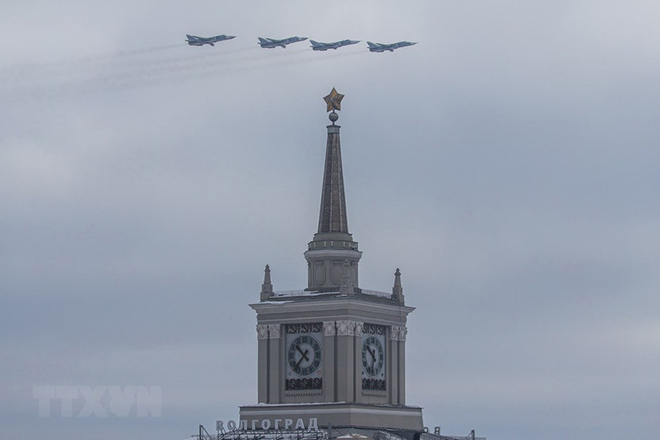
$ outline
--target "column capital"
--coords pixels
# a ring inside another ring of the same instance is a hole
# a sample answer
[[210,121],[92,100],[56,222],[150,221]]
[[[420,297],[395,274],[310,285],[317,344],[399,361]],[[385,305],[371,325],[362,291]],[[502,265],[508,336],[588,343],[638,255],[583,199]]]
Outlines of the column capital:
[[355,336],[355,329],[357,322],[348,320],[342,320],[336,321],[337,327],[337,336]]
[[391,327],[390,338],[392,340],[405,342],[408,330],[405,326],[393,326]]
[[356,337],[360,337],[363,335],[364,323],[360,322],[355,322],[355,327],[354,332]]
[[323,322],[324,334],[326,336],[332,336],[336,335],[336,325],[335,321],[325,321]]
[[269,339],[279,339],[281,335],[280,334],[281,325],[279,324],[270,324],[268,325]]
[[258,324],[256,327],[258,340],[259,339],[268,339],[268,325],[266,325]]

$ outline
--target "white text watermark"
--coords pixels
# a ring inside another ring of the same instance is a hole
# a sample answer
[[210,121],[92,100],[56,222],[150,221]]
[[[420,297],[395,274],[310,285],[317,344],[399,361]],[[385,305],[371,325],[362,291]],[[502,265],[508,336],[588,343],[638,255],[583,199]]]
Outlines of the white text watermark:
[[162,390],[160,386],[55,386],[33,386],[33,397],[38,400],[38,411],[40,417],[92,417],[160,417],[162,405]]

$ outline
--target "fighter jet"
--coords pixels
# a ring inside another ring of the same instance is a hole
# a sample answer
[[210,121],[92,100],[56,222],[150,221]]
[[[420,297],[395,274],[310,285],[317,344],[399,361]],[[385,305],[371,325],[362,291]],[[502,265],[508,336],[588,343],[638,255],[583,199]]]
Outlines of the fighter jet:
[[314,51],[327,51],[328,49],[332,49],[336,50],[340,47],[356,44],[360,42],[359,40],[350,40],[346,39],[348,40],[343,40],[335,42],[330,43],[326,43],[318,42],[314,40],[310,40],[312,46],[311,46]]
[[414,45],[417,43],[415,42],[402,41],[396,43],[388,44],[374,43],[367,41],[368,47],[371,52],[381,52],[388,51],[393,52],[395,49],[408,46]]
[[276,39],[258,37],[259,45],[263,48],[273,48],[278,47],[286,48],[287,45],[293,43],[303,41],[308,39],[308,37],[299,37],[296,36],[280,40],[274,40]]
[[191,46],[203,46],[204,44],[208,44],[214,47],[214,43],[215,43],[235,38],[235,36],[221,35],[214,36],[210,37],[202,37],[191,35],[186,34],[187,40],[184,40]]

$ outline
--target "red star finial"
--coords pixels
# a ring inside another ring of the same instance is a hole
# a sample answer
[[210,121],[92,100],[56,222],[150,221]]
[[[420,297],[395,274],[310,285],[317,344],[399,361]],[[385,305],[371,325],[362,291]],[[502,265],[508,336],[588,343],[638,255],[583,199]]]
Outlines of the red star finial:
[[327,111],[341,110],[341,100],[343,99],[344,95],[338,93],[334,87],[333,88],[329,95],[325,96],[324,99],[327,105]]

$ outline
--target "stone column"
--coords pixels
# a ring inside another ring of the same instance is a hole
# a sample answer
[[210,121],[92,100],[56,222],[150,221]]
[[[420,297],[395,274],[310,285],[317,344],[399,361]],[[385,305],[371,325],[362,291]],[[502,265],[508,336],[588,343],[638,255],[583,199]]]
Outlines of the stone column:
[[360,322],[356,322],[354,332],[355,337],[354,340],[354,380],[354,402],[362,402],[362,366],[361,354],[362,348],[362,342],[364,323]]
[[405,368],[405,345],[408,328],[402,326],[399,338],[399,357],[400,361],[399,366],[399,405],[406,405],[406,383],[405,381],[406,377]]
[[280,324],[270,324],[268,327],[268,370],[269,381],[268,388],[268,403],[281,403],[280,388],[281,375],[280,368],[281,361],[280,354],[281,356]]
[[323,364],[324,368],[323,375],[323,384],[324,402],[336,402],[337,400],[336,373],[337,374],[335,353],[336,343],[336,326],[335,321],[328,321],[323,322],[324,334],[324,347]]
[[258,403],[268,403],[268,326],[266,325],[257,324],[258,350]]
[[388,340],[389,350],[388,362],[389,372],[389,377],[386,378],[390,396],[390,404],[399,405],[399,357],[398,342],[400,327],[393,326],[389,328],[389,336]]
[[396,388],[396,394],[392,395],[391,400],[393,404],[405,405],[405,343],[407,332],[407,328],[404,326],[392,326],[390,337],[392,345],[392,353],[393,357],[392,362],[393,366],[392,385],[393,392]]
[[336,322],[337,328],[337,354],[336,365],[338,366],[336,379],[337,393],[337,401],[350,402],[354,402],[355,390],[355,341],[354,332],[356,323],[353,321],[343,320]]

